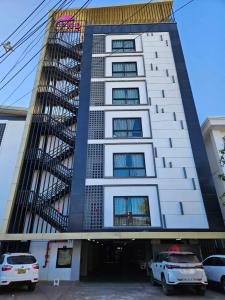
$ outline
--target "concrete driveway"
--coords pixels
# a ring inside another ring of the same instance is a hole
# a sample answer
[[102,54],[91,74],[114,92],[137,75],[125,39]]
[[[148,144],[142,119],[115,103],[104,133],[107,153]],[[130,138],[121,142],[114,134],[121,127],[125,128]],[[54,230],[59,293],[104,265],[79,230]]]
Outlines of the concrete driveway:
[[176,295],[168,297],[163,295],[161,287],[152,287],[149,282],[139,283],[131,283],[133,282],[125,283],[84,282],[74,283],[67,283],[60,283],[60,287],[53,287],[53,285],[49,283],[39,283],[39,284],[34,292],[28,292],[22,289],[10,290],[5,290],[1,291],[0,298],[5,300],[10,299],[16,299],[27,300],[25,299],[40,300],[80,300],[147,300],[151,299],[155,300],[167,299],[180,300],[182,299],[187,300],[204,299],[223,300],[225,299],[225,295],[216,290],[207,290],[205,297],[195,295],[195,293],[191,291],[180,291],[176,293]]

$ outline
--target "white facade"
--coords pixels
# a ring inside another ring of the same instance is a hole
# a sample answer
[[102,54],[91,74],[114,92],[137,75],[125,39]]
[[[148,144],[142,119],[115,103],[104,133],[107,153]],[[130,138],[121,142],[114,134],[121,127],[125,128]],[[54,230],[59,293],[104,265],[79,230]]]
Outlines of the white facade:
[[219,179],[219,174],[225,174],[225,167],[220,166],[220,157],[221,155],[219,151],[224,149],[225,137],[225,116],[219,116],[217,117],[208,117],[202,125],[202,132],[205,144],[208,157],[212,175],[213,177],[214,183],[216,190],[222,213],[224,222],[225,222],[225,204],[224,206],[225,199],[221,199],[221,197],[225,192],[225,182]]
[[[104,227],[113,227],[113,197],[117,195],[124,195],[131,196],[132,190],[135,196],[140,193],[148,197],[150,205],[150,218],[155,221],[150,225],[154,227],[171,228],[208,229],[208,224],[190,142],[176,71],[170,39],[168,32],[148,33],[133,35],[106,35],[106,54],[93,54],[93,57],[105,57],[105,78],[91,78],[92,82],[105,82],[105,106],[90,106],[90,111],[105,111],[105,138],[101,140],[88,140],[88,144],[104,144],[104,179],[86,179],[86,185],[104,185]],[[132,177],[121,178],[113,177],[113,153],[131,153],[142,152],[145,156],[146,175],[144,178]],[[143,136],[138,138],[113,138],[112,118],[127,118],[127,116],[141,118],[143,132]],[[112,88],[134,88],[139,88],[140,104],[136,105],[112,105]],[[137,77],[114,78],[112,73],[112,65],[116,62],[137,62]],[[136,52],[130,53],[112,52],[112,40],[135,39]],[[156,186],[159,192],[151,194],[150,190],[155,189]]]
[[2,141],[0,144],[0,191],[1,191],[0,198],[0,203],[1,207],[0,212],[0,233],[2,228],[5,210],[11,187],[12,182],[14,177],[14,171],[18,157],[25,123],[25,120],[3,120],[2,121],[0,117],[0,125],[5,123],[5,129],[3,135]]

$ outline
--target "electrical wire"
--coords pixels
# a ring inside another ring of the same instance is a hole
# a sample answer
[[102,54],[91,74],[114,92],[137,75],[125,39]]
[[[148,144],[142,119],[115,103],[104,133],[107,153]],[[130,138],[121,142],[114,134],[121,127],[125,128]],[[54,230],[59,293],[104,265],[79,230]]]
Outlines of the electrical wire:
[[[43,22],[42,23],[38,28],[34,28],[37,25],[47,16],[48,16],[48,13],[46,13],[30,28],[29,29],[13,46],[13,51],[7,52],[0,56],[0,58],[1,58],[7,55],[7,57],[9,56],[19,47],[29,38],[38,30],[48,22],[48,19]],[[58,9],[62,9],[61,5],[63,5],[68,1],[66,0],[60,0],[50,9],[53,10],[56,6],[57,8]],[[58,8],[57,5],[60,4],[60,5]],[[0,62],[1,64],[4,60]],[[32,30],[33,29],[33,32]]]
[[[45,43],[38,52],[33,55],[28,62],[27,62],[12,76],[0,89],[0,91],[12,81],[25,67],[26,69],[26,67],[38,54],[46,47],[47,43]],[[87,0],[77,12],[73,15],[74,17],[78,14],[79,14],[80,11],[89,5],[89,2],[93,1],[91,0]]]
[[[179,11],[183,9],[190,4],[196,0],[191,0],[189,1],[183,5],[179,7],[179,8],[174,11],[173,10],[173,15],[174,15]],[[141,36],[145,33],[142,33],[138,35],[135,38],[135,39],[139,37],[140,36]],[[119,51],[117,50],[115,51],[113,51],[110,56]],[[165,19],[164,17],[162,20],[159,21],[161,22],[165,21]],[[151,27],[155,26],[157,24],[152,24]],[[147,3],[145,4],[148,4],[154,0],[152,0]],[[131,16],[137,15],[135,14],[138,13],[138,10],[136,13]],[[167,15],[166,20],[168,17]],[[131,18],[131,17],[132,16],[128,17]],[[21,99],[22,98],[18,99],[21,100]],[[88,2],[90,1],[85,1]],[[13,104],[9,105],[10,106]],[[118,26],[120,26],[119,24]]]
[[[1,84],[14,69],[18,64],[22,62],[30,51],[31,50],[38,44],[42,37],[42,33],[44,32],[46,28],[43,28],[39,34],[35,37],[34,38],[27,48],[23,51],[16,62],[10,69],[6,74],[0,81]],[[36,42],[31,48],[32,43],[35,42],[36,40]],[[50,17],[49,22],[51,22],[51,18]],[[36,39],[40,36],[41,36],[38,40]],[[67,4],[70,6],[72,3]],[[71,1],[73,2],[74,0],[70,0],[71,3]],[[2,62],[4,61],[3,59]]]
[[[38,66],[39,62],[34,66],[34,67],[31,72],[29,72],[27,76],[23,79],[13,91],[2,103],[1,105],[2,105],[10,99],[10,98],[17,90],[21,85],[33,72],[36,68]],[[12,70],[18,62],[19,61],[19,59],[16,63],[9,71],[0,82],[1,83],[7,76]],[[33,46],[30,50],[39,42],[42,37],[33,45]],[[76,0],[71,0],[69,6],[73,4],[72,3]],[[49,21],[50,23],[51,21],[51,17]],[[36,38],[32,41],[36,40],[37,36]],[[25,52],[27,50],[26,48]],[[24,58],[23,56],[23,58],[22,61]]]
[[[39,54],[46,45],[48,43],[44,44],[38,52],[33,55],[29,61],[24,64],[22,68],[9,79],[0,89],[0,91],[7,85],[25,68],[26,68],[27,65]],[[74,2],[76,0],[70,0],[70,2]],[[54,15],[52,15],[50,19],[52,18],[53,18]],[[5,78],[1,81],[2,82]],[[48,20],[50,21],[52,20]],[[11,72],[10,70],[9,72]]]
[[[38,62],[29,74],[19,84],[14,90],[1,104],[2,105],[11,97],[18,88],[25,80],[35,69],[38,66],[39,62]],[[88,6],[93,1],[91,0],[87,0],[79,9],[73,16],[74,17],[78,15],[79,15],[80,11]],[[20,70],[21,71],[36,57],[47,44],[48,43],[44,44],[42,48],[25,64]],[[18,71],[9,81],[4,85],[0,89],[1,90],[12,80],[18,75]],[[69,4],[71,5],[75,0],[72,0],[72,3]],[[53,17],[54,13],[53,14],[51,18]],[[49,21],[50,23],[50,20]]]
[[10,35],[6,38],[5,39],[2,43],[3,44],[13,36],[15,32],[16,33],[17,32],[19,28],[21,28],[32,15],[39,9],[46,0],[43,0],[28,16],[28,18],[27,16],[23,22],[22,20],[22,22]]

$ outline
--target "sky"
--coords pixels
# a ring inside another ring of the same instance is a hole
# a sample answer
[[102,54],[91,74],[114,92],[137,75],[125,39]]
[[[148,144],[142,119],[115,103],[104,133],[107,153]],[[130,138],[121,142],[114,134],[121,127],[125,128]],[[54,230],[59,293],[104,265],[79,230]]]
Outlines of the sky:
[[[193,2],[178,12],[175,16],[180,36],[193,93],[200,122],[202,123],[207,116],[218,115],[225,115],[225,37],[224,33],[225,23],[225,0],[194,0]],[[10,105],[27,107],[29,104],[39,57],[38,53],[36,56],[18,76],[8,83],[6,82],[30,59],[32,55],[36,54],[41,47],[43,32],[40,31],[35,35],[22,46],[16,50],[5,60],[5,56],[1,57],[4,53],[4,49],[0,46],[0,105]],[[42,0],[0,0],[0,45]],[[149,2],[142,0],[109,0],[105,1],[99,0],[93,0],[90,6],[104,6],[108,5]],[[40,16],[44,15],[59,0],[48,0],[39,17],[36,16],[27,28],[30,28]],[[4,79],[10,69],[26,51],[30,51],[28,56]],[[185,3],[189,0],[174,0],[174,11]],[[73,7],[80,7],[86,0],[76,0]],[[13,45],[22,34],[23,30],[17,36],[13,36],[10,40]],[[38,44],[32,48],[31,40]]]

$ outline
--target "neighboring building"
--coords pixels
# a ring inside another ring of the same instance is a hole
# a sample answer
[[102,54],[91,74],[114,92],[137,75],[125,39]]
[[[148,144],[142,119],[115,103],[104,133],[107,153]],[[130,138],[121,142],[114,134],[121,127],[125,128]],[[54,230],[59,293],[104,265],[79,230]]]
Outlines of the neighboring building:
[[221,197],[225,192],[225,182],[219,179],[219,174],[225,174],[225,167],[222,167],[220,163],[221,153],[218,151],[224,149],[225,141],[225,116],[214,116],[206,118],[202,126],[202,132],[211,169],[211,171],[214,181],[215,186],[223,217],[225,223],[225,205],[222,203],[225,203],[225,199],[222,200]]
[[52,23],[49,27],[37,77],[35,90],[27,118],[24,141],[21,150],[23,154],[19,160],[7,207],[1,239],[17,242],[5,244],[5,249],[26,248],[37,256],[41,266],[40,273],[42,279],[78,280],[81,276],[90,276],[96,270],[103,275],[119,266],[119,272],[126,269],[128,274],[132,274],[130,267],[136,265],[143,269],[147,260],[160,249],[165,249],[178,242],[182,249],[193,249],[198,251],[199,239],[225,238],[223,222],[209,167],[175,21],[171,17],[172,1],[154,1],[154,3],[85,9],[80,12],[74,9],[55,12]]
[[4,214],[6,207],[6,203],[9,196],[11,185],[13,180],[14,172],[18,158],[21,144],[23,131],[24,129],[27,112],[26,108],[8,107],[4,106],[0,106],[0,192],[0,207],[1,205],[0,214],[0,229],[3,225]]

